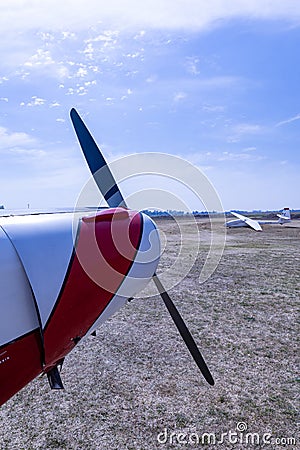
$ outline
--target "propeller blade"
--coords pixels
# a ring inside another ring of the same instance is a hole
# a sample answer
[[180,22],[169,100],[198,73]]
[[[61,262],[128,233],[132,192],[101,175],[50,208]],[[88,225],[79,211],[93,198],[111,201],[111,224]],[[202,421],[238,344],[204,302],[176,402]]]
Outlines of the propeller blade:
[[179,312],[166,291],[163,286],[156,274],[153,275],[153,280],[167,308],[185,343],[201,372],[206,380],[210,385],[214,385],[214,381],[212,376],[197,346],[193,338],[183,320]]
[[71,119],[84,155],[95,181],[100,191],[110,207],[116,207],[121,206],[126,207],[126,203],[107,164],[89,131],[75,109],[73,107],[70,112]]
[[[75,109],[73,107],[70,113],[71,119],[84,155],[97,185],[102,194],[110,207],[116,207],[120,206],[127,207],[126,203],[112,174],[96,143],[82,120]],[[214,385],[214,381],[210,372],[193,338],[178,311],[156,274],[154,274],[153,279],[156,286],[170,314],[182,337],[191,354],[207,382],[211,385]]]

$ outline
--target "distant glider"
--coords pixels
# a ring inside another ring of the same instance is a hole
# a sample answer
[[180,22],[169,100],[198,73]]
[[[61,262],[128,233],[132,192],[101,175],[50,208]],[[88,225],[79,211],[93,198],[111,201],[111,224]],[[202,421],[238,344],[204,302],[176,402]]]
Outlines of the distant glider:
[[280,214],[276,215],[280,218],[277,220],[259,220],[251,219],[238,213],[231,211],[231,215],[232,214],[237,217],[237,219],[226,222],[226,227],[230,228],[241,227],[249,227],[257,231],[262,231],[261,225],[268,224],[278,224],[282,225],[291,221],[290,208],[284,208]]

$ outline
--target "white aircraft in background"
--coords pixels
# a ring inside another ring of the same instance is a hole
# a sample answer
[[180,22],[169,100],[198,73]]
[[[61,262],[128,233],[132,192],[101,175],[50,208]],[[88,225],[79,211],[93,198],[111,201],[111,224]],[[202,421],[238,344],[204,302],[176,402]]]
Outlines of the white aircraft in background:
[[226,222],[226,226],[230,228],[235,227],[248,227],[252,228],[256,231],[262,231],[261,224],[278,224],[282,225],[291,221],[290,208],[284,208],[281,213],[276,215],[280,218],[277,220],[259,220],[251,219],[238,213],[231,211],[231,215],[232,214],[237,217],[237,219]]

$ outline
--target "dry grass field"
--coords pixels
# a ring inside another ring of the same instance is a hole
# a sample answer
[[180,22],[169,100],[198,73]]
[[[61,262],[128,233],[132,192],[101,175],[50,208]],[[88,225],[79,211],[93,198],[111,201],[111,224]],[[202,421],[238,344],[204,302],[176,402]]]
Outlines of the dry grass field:
[[[0,410],[0,449],[4,449],[137,450],[206,448],[211,449],[300,448],[297,411],[300,378],[297,372],[299,333],[297,326],[300,291],[300,220],[285,226],[265,225],[261,233],[241,228],[228,230],[225,250],[215,273],[203,284],[199,284],[199,274],[209,247],[209,222],[199,217],[197,221],[201,245],[198,257],[187,275],[169,292],[189,327],[215,379],[215,386],[211,387],[205,381],[187,351],[160,297],[135,299],[101,327],[96,338],[90,337],[79,345],[66,359],[62,372],[65,391],[50,391],[46,378],[38,378],[7,402]],[[163,272],[177,258],[180,239],[178,226],[173,220],[157,219],[158,225],[166,237],[166,249],[163,255],[159,272]],[[189,221],[184,226],[191,250],[195,244],[193,235],[189,236]],[[220,235],[225,225],[218,223]],[[185,257],[190,254],[187,247]]]

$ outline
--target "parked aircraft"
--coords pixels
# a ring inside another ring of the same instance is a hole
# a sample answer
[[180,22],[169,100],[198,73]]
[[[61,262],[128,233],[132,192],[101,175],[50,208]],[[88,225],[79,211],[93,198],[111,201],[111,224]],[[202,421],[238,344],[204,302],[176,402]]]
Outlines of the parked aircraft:
[[215,384],[212,376],[195,342],[183,320],[156,273],[160,255],[160,244],[158,231],[154,222],[146,215],[140,212],[129,210],[112,174],[94,140],[76,111],[71,109],[71,119],[87,162],[96,183],[108,204],[107,208],[83,209],[75,214],[65,211],[51,213],[13,214],[2,212],[0,219],[0,259],[1,263],[0,280],[1,289],[0,306],[0,406],[39,374],[46,374],[52,389],[63,389],[60,370],[65,357],[82,338],[94,333],[97,328],[139,291],[152,279],[184,341],[203,375],[209,384]]
[[282,225],[291,221],[290,208],[284,208],[281,213],[276,215],[280,218],[277,220],[261,220],[252,219],[238,213],[231,211],[231,213],[239,219],[232,220],[227,222],[226,226],[230,228],[237,227],[248,227],[252,228],[256,231],[262,231],[261,225],[268,224],[278,224]]

